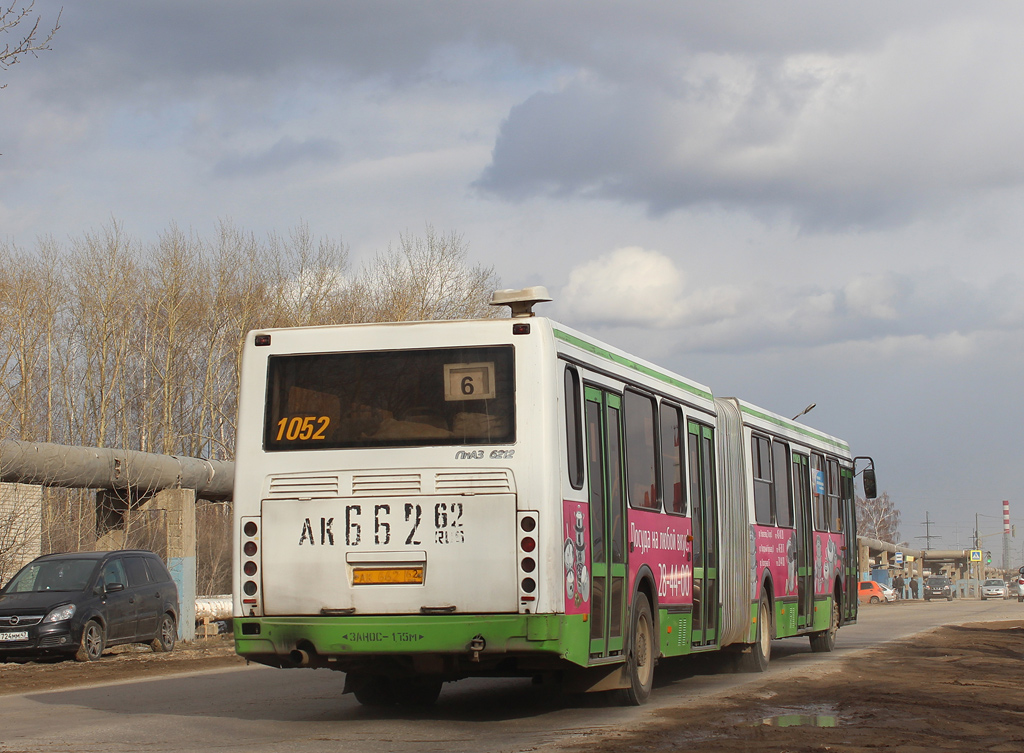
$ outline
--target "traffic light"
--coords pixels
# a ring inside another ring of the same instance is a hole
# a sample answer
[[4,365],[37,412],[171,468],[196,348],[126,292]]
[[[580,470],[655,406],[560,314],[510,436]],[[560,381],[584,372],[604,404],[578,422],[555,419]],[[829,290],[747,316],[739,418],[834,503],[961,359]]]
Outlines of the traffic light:
[[992,560],[991,552],[987,550],[986,555],[986,564],[991,564]]

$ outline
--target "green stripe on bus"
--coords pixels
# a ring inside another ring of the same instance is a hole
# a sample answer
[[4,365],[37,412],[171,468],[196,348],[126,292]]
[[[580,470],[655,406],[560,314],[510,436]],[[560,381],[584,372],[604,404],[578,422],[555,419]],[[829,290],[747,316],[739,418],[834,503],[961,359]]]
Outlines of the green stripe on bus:
[[595,344],[554,328],[553,330],[555,337],[572,345],[616,364],[630,369],[708,400],[714,399],[710,392],[701,389],[663,373],[612,352]]
[[745,405],[741,405],[741,412],[753,416],[812,438],[824,443],[843,450],[849,453],[850,449],[846,443],[815,431],[809,428],[793,422],[760,412]]

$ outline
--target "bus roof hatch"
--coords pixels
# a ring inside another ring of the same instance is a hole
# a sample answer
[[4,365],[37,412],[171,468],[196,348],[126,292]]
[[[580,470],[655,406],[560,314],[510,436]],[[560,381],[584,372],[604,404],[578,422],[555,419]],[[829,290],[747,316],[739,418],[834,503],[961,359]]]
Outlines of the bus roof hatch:
[[533,286],[517,290],[511,289],[496,290],[492,294],[490,305],[497,306],[506,305],[510,307],[513,318],[530,317],[534,316],[533,307],[536,303],[548,302],[552,300],[545,286]]

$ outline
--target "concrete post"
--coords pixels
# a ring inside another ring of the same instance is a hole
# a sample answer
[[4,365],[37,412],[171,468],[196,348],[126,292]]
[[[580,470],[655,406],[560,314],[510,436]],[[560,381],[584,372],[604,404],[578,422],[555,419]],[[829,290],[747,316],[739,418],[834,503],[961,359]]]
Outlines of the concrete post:
[[180,609],[178,632],[179,639],[188,641],[195,640],[196,560],[195,501],[197,497],[192,489],[167,489],[157,493],[148,505],[167,511],[167,551],[168,567],[178,589]]

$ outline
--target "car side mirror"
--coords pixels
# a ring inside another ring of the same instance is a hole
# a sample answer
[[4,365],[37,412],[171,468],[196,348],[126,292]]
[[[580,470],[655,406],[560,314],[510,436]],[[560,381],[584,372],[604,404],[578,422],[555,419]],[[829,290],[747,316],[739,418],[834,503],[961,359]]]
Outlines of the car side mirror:
[[111,593],[123,591],[125,588],[124,584],[117,582],[106,584],[105,589],[105,593]]

